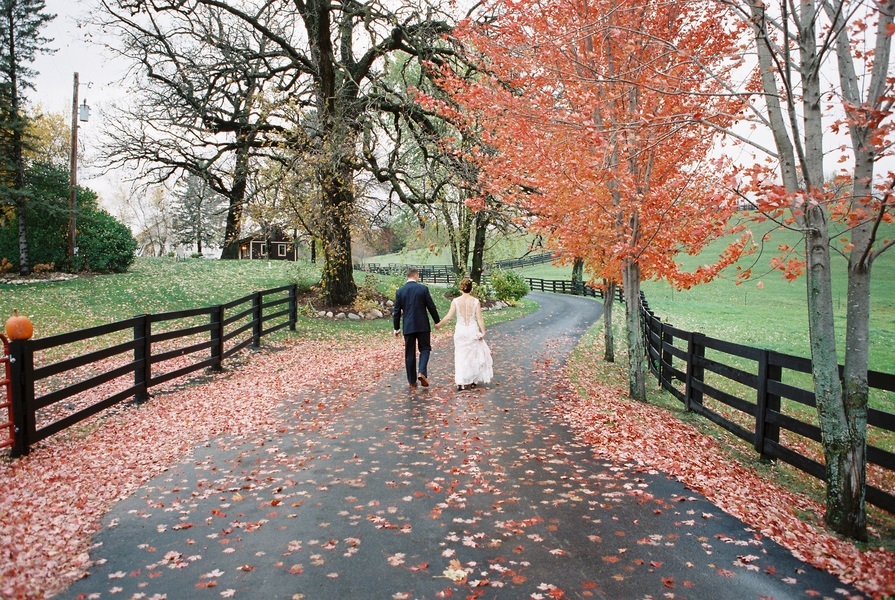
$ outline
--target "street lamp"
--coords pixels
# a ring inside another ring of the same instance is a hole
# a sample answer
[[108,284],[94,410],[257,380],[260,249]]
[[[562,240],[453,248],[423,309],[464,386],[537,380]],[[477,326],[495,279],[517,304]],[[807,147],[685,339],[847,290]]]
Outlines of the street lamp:
[[89,108],[85,99],[82,105],[78,106],[79,75],[75,71],[73,79],[73,91],[71,137],[70,184],[68,239],[68,256],[74,268],[74,258],[78,253],[76,242],[77,176],[78,121],[87,122],[89,118]]

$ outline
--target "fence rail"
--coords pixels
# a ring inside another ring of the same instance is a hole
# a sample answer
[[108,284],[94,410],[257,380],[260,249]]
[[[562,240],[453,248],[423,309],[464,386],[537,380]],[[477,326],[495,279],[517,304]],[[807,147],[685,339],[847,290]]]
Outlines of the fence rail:
[[[450,265],[417,265],[398,263],[381,264],[377,263],[354,264],[354,270],[391,275],[404,275],[408,268],[415,268],[419,271],[421,281],[428,281],[432,283],[453,283],[455,274],[454,267]],[[522,258],[501,260],[489,263],[486,269],[513,269],[551,262],[557,258],[552,252],[544,252]]]
[[[295,330],[297,318],[297,286],[293,284],[257,292],[222,305],[138,316],[121,321],[33,340],[12,341],[9,345],[9,360],[12,366],[11,406],[13,419],[12,453],[25,456],[33,444],[74,425],[100,412],[130,399],[141,401],[147,399],[151,388],[203,369],[222,370],[224,359],[249,346],[259,347],[263,337],[285,328]],[[73,356],[64,349],[74,344],[85,345],[89,348]],[[60,354],[70,355],[53,363],[52,356]]]
[[[698,413],[734,435],[748,442],[762,457],[781,460],[818,479],[825,480],[826,474],[820,449],[821,433],[818,425],[805,421],[807,412],[798,407],[816,408],[816,399],[811,384],[812,363],[809,359],[720,340],[699,333],[681,330],[661,321],[650,309],[645,298],[641,294],[641,314],[646,352],[650,371],[656,377],[662,388],[684,404],[686,410]],[[882,477],[892,479],[895,471],[895,453],[873,444],[871,440],[886,438],[890,441],[895,430],[895,414],[868,408],[868,440],[866,457],[869,469],[878,468]],[[895,513],[895,493],[867,483],[866,501],[888,512]],[[868,382],[871,389],[886,393],[895,392],[895,375],[868,371]]]
[[[530,290],[535,291],[565,294],[599,298],[604,298],[604,293],[602,289],[589,286],[581,282],[576,282],[565,280],[548,280],[532,278],[526,278],[525,280]],[[624,303],[624,298],[623,293],[620,287],[616,287],[616,295],[615,300]]]

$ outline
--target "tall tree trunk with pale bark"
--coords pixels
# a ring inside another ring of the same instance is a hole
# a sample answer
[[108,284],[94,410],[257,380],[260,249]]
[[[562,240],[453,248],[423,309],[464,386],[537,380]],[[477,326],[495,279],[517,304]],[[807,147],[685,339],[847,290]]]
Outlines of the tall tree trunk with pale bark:
[[635,260],[629,258],[624,260],[622,272],[625,302],[626,332],[628,351],[628,365],[629,395],[636,400],[646,401],[646,371],[645,350],[642,332],[640,312],[640,294],[641,268]]
[[[857,77],[854,41],[849,35],[851,22],[861,17],[836,0],[820,4],[804,0],[796,4],[780,3],[782,19],[766,16],[766,4],[746,3],[741,9],[754,31],[761,81],[766,101],[766,120],[774,137],[784,187],[793,197],[792,215],[805,236],[806,274],[809,334],[815,394],[826,469],[827,489],[825,522],[834,531],[856,539],[866,539],[865,485],[868,394],[870,287],[872,261],[880,254],[874,251],[876,228],[888,208],[873,197],[874,173],[880,120],[874,119],[889,102],[887,95],[891,48],[892,2],[886,2],[876,14],[875,46],[871,50],[874,61],[857,63],[871,68]],[[848,116],[846,123],[850,136],[853,162],[851,198],[843,200],[848,206],[848,273],[844,368],[840,377],[836,344],[831,275],[831,245],[830,220],[838,217],[827,205],[831,200],[823,194],[824,132],[820,68],[831,49],[836,52],[839,80],[838,95]],[[797,59],[775,45],[773,32],[788,31],[798,43]],[[779,89],[777,80],[793,82],[793,73],[779,74],[778,65],[792,66],[802,90]],[[830,19],[829,26],[820,23],[821,10]],[[878,209],[866,210],[875,203]]]

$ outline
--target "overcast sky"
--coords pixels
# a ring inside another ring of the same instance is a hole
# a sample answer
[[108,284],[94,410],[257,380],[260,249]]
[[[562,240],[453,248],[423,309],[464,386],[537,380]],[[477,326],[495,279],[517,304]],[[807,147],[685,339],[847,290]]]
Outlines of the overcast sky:
[[117,83],[124,72],[124,66],[109,59],[101,47],[90,40],[97,40],[94,32],[78,27],[77,19],[86,15],[88,2],[67,0],[46,0],[47,12],[58,15],[44,30],[45,36],[54,39],[48,46],[57,51],[52,54],[41,54],[33,65],[38,74],[34,81],[37,92],[31,92],[30,97],[36,104],[39,100],[47,110],[70,112],[73,83],[73,73],[79,72],[81,83],[79,97],[92,105],[100,101],[106,101],[123,93]]
[[111,59],[97,42],[96,33],[77,26],[77,21],[86,15],[89,2],[74,0],[46,0],[47,12],[58,16],[42,31],[45,36],[54,40],[48,46],[56,50],[53,54],[39,54],[32,68],[38,73],[33,82],[36,89],[27,91],[28,101],[34,106],[40,103],[46,111],[61,112],[70,118],[72,105],[73,77],[75,72],[79,72],[79,106],[85,99],[91,108],[91,117],[87,123],[81,123],[79,131],[80,147],[86,160],[80,161],[79,183],[92,188],[102,195],[108,192],[113,185],[108,178],[96,178],[89,165],[89,157],[99,130],[99,108],[124,96],[124,89],[119,82],[125,71],[126,66]]

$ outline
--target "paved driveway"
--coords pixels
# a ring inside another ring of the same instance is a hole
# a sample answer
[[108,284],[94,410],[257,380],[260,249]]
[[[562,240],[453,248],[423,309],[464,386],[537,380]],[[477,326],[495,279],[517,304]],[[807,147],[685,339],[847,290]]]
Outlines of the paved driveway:
[[299,390],[282,408],[289,424],[280,432],[214,440],[122,502],[107,517],[91,555],[98,563],[88,577],[73,584],[61,597],[135,598],[391,599],[400,598],[776,598],[861,596],[855,589],[806,564],[671,479],[642,468],[597,459],[552,415],[558,368],[580,336],[599,315],[600,305],[584,298],[533,294],[543,309],[525,318],[490,328],[496,380],[485,388],[457,393],[452,383],[452,349],[447,338],[436,343],[431,372],[433,387],[408,393],[399,361],[376,382],[358,382],[349,389]]

